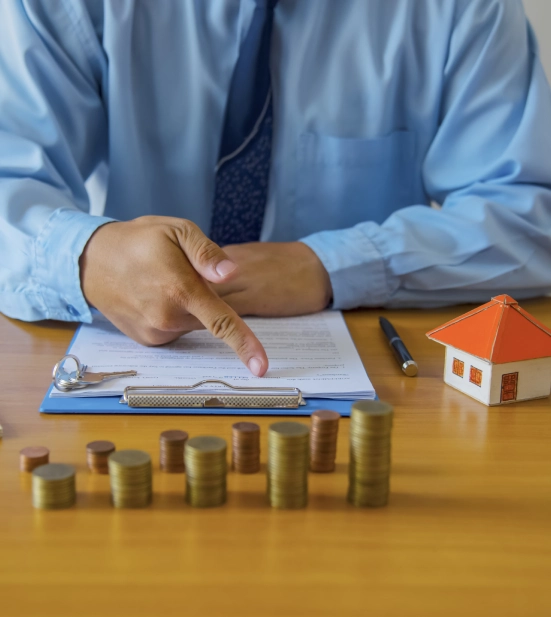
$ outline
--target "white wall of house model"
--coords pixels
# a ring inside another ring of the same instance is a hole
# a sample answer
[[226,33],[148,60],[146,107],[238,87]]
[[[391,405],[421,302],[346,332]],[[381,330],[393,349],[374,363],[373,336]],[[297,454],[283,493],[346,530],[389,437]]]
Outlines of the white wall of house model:
[[[551,358],[541,358],[501,364],[495,364],[446,345],[446,351],[444,371],[444,381],[449,385],[467,394],[473,398],[487,405],[498,405],[536,398],[544,398],[549,396],[551,392]],[[516,390],[510,400],[503,400],[503,376],[516,375],[516,379],[506,380],[513,384],[516,380]],[[471,380],[471,368],[475,369],[474,380]],[[458,362],[463,364],[463,376],[458,368],[462,366]],[[454,373],[454,359],[456,371]]]

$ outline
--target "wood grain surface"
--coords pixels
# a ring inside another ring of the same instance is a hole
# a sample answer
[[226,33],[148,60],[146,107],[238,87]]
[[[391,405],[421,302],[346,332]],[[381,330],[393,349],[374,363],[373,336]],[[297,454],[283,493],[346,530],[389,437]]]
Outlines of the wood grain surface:
[[[310,507],[301,511],[271,511],[265,500],[266,427],[273,419],[257,417],[262,429],[262,472],[251,477],[229,473],[229,502],[221,508],[200,511],[184,504],[184,476],[158,472],[158,436],[162,430],[180,428],[193,435],[209,433],[230,439],[232,418],[196,416],[42,416],[36,411],[49,383],[52,366],[64,353],[75,327],[57,323],[26,324],[0,317],[0,420],[5,432],[0,444],[0,616],[11,617],[241,616],[245,617],[454,616],[544,617],[551,614],[551,399],[489,408],[442,384],[444,348],[426,339],[423,333],[473,307],[457,307],[434,311],[352,312],[347,315],[348,325],[379,396],[395,405],[391,504],[382,510],[357,509],[347,504],[348,420],[341,421],[336,473],[310,475]],[[85,444],[96,439],[114,440],[118,448],[140,448],[152,453],[155,463],[153,506],[142,511],[117,511],[110,506],[108,477],[89,474],[85,464]],[[18,471],[18,451],[27,445],[44,445],[51,449],[51,461],[71,463],[77,467],[77,505],[70,510],[53,512],[32,509],[29,476]],[[421,367],[418,378],[407,378],[400,373],[380,333],[377,318],[380,313],[390,318]],[[523,302],[523,307],[551,327],[551,300]]]

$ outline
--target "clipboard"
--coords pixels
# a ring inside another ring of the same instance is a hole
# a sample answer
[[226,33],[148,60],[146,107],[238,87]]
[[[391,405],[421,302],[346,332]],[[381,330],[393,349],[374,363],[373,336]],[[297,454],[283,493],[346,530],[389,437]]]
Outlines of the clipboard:
[[[328,409],[336,411],[345,417],[350,417],[353,400],[318,398],[302,398],[303,403],[295,407],[289,408],[263,406],[255,407],[216,407],[212,406],[192,407],[169,407],[148,405],[136,407],[121,403],[121,396],[61,397],[49,397],[55,385],[51,384],[39,407],[39,412],[47,414],[106,414],[129,415],[231,415],[254,416],[260,415],[271,416],[309,416],[314,412],[321,409]],[[79,332],[80,325],[75,332],[68,347],[68,354]]]

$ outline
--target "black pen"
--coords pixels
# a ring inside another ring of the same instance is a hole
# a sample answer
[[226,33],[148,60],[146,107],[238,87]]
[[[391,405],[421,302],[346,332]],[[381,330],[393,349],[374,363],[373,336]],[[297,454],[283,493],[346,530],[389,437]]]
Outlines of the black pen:
[[406,375],[411,377],[416,376],[418,372],[418,368],[417,364],[413,359],[397,332],[390,322],[385,317],[379,317],[379,323],[387,339],[397,361],[402,370]]

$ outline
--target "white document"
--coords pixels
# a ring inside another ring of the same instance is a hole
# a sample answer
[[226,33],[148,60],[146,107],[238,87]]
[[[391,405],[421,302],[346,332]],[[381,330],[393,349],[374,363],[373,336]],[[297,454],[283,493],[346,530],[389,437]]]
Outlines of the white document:
[[[263,378],[254,377],[228,346],[206,331],[197,331],[187,334],[174,342],[160,347],[145,347],[135,342],[120,332],[102,315],[96,314],[93,324],[81,326],[69,351],[93,372],[137,370],[138,376],[112,380],[80,390],[61,392],[53,388],[50,397],[88,397],[121,395],[126,386],[190,386],[204,379],[223,380],[234,386],[259,387],[298,387],[305,398],[329,398],[351,400],[375,397],[375,393],[346,326],[342,313],[335,311],[325,311],[314,315],[286,318],[246,318],[245,320],[264,346],[270,363],[268,372]],[[68,362],[67,370],[75,370]]]

